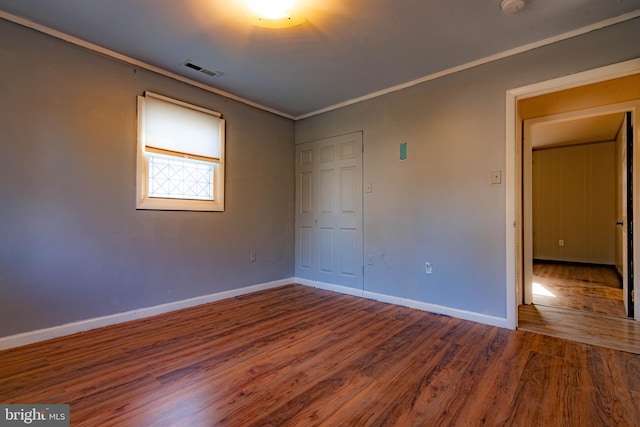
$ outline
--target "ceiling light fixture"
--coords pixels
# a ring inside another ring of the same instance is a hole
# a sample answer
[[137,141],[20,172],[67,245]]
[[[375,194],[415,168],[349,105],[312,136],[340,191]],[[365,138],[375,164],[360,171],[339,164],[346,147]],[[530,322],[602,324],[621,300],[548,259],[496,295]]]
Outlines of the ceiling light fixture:
[[294,6],[294,0],[247,0],[247,4],[252,11],[258,15],[259,19],[277,20],[284,19],[291,19],[291,12]]
[[242,0],[251,12],[253,25],[260,27],[274,29],[279,29],[297,26],[303,24],[306,20],[302,12],[303,8],[297,3],[305,3],[301,0]]

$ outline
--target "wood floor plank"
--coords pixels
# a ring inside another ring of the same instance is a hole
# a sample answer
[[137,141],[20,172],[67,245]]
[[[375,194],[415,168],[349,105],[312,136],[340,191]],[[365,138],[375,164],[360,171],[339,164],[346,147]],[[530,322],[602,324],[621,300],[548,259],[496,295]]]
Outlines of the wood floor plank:
[[611,390],[616,380],[613,368],[613,360],[606,356],[608,352],[597,352],[591,347],[588,351],[588,371],[591,375],[594,393],[590,393],[590,402],[593,409],[592,414],[599,425],[634,425],[634,413],[637,413],[637,403],[626,399],[622,400],[617,396]]
[[[268,419],[275,419],[278,425],[285,423],[293,423],[290,425],[297,425],[298,415],[308,405],[308,401],[314,401],[314,407],[323,406],[326,399],[326,390],[330,390],[331,394],[343,392],[349,385],[345,379],[352,377],[375,379],[380,383],[385,383],[389,377],[394,378],[400,375],[397,368],[404,368],[410,358],[422,344],[420,338],[431,326],[425,318],[419,320],[399,331],[378,345],[375,351],[360,352],[359,357],[350,363],[341,364],[340,368],[331,372],[325,383],[317,384],[311,388],[296,401],[287,403],[286,407],[282,407],[272,413],[268,414]],[[367,386],[368,382],[360,382],[363,388]],[[255,425],[260,425],[260,421]]]
[[[487,390],[483,386],[482,379],[497,375],[501,368],[499,361],[506,348],[507,334],[504,330],[495,329],[490,333],[478,334],[484,340],[475,342],[470,340],[461,350],[463,357],[464,364],[454,368],[455,373],[446,384],[446,393],[439,393],[438,397],[422,405],[415,403],[415,407],[428,406],[433,402],[441,402],[440,407],[444,406],[445,412],[450,415],[452,425],[461,425],[468,424],[470,420],[466,416],[469,410],[469,401],[458,398],[460,393],[469,396],[471,401],[474,395],[486,399]],[[432,413],[431,418],[416,418],[411,425],[434,425],[441,419],[438,413]]]
[[533,305],[521,305],[518,310],[518,329],[594,345],[640,354],[640,322],[632,319],[600,315],[592,313],[575,311],[552,307]]
[[522,331],[512,331],[298,285],[287,286],[0,352],[0,400],[4,403],[70,403],[72,426],[355,426],[498,426],[553,426],[640,425],[640,415],[637,400],[640,396],[640,355]]

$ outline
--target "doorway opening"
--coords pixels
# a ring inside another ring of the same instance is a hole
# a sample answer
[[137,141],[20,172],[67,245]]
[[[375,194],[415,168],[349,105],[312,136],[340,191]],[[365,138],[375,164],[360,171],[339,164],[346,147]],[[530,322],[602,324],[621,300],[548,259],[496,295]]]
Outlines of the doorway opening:
[[[574,120],[576,111],[587,112],[592,116],[611,113],[611,106],[615,104],[619,112],[631,112],[631,127],[638,129],[640,103],[640,58],[613,65],[507,91],[506,125],[506,150],[507,162],[505,170],[506,195],[507,203],[505,229],[506,233],[507,311],[507,323],[515,329],[518,325],[518,308],[524,302],[530,304],[533,298],[531,278],[533,267],[532,225],[525,230],[526,221],[532,224],[532,211],[525,209],[524,197],[531,197],[531,189],[524,186],[525,168],[531,173],[531,160],[523,157],[532,153],[524,149],[524,120],[563,114],[574,113]],[[630,183],[634,194],[638,193],[637,174]],[[637,251],[628,255],[631,263],[638,263]],[[638,299],[632,302],[635,318],[638,319]],[[633,217],[638,215],[637,195],[633,202]],[[634,150],[633,155],[638,164],[638,150]],[[638,148],[637,131],[633,143]],[[638,239],[633,235],[632,242],[637,244]],[[632,283],[637,286],[635,278]]]
[[524,266],[523,303],[622,317],[633,317],[633,305],[631,301],[633,266],[632,211],[632,144],[631,111],[624,111],[628,104],[624,103],[523,120],[523,156]]

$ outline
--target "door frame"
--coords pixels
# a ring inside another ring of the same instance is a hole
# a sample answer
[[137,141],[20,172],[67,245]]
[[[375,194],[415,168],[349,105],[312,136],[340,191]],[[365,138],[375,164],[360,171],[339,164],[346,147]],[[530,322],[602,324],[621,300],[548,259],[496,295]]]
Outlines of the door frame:
[[[519,301],[522,301],[524,253],[523,248],[523,211],[522,207],[523,197],[522,179],[523,173],[522,120],[518,115],[517,104],[519,100],[635,74],[640,73],[640,58],[631,60],[530,85],[506,90],[505,150],[506,157],[505,172],[505,226],[506,290],[507,326],[516,330],[518,321],[517,316]],[[636,320],[640,309],[639,298],[636,298],[635,305]],[[634,216],[638,216],[638,209],[635,205]],[[638,131],[633,137],[638,141]],[[634,238],[634,243],[637,248],[638,241]],[[638,113],[634,121],[638,122]],[[633,288],[638,289],[637,282]],[[634,197],[637,204],[638,197]],[[638,258],[637,254],[637,250],[634,258]]]

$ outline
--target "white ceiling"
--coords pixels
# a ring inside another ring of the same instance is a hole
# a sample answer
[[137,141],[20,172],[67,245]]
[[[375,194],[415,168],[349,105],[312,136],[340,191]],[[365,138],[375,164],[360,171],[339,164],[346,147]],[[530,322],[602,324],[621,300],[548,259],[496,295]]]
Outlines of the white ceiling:
[[611,141],[615,140],[621,127],[625,113],[615,113],[563,121],[552,121],[539,123],[534,126],[532,142],[532,147],[537,148],[581,144],[586,143]]
[[[525,9],[513,15],[503,14],[498,0],[299,0],[307,22],[298,26],[282,29],[259,28],[239,0],[0,0],[0,16],[16,21],[22,18],[216,88],[292,117],[299,117],[444,71],[549,39],[560,35],[594,28],[603,21],[607,24],[640,16],[640,0],[527,0]],[[202,66],[224,72],[222,76],[213,78],[182,66],[187,58]]]

